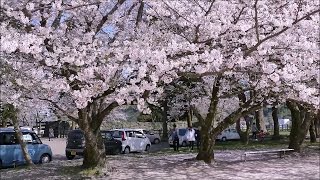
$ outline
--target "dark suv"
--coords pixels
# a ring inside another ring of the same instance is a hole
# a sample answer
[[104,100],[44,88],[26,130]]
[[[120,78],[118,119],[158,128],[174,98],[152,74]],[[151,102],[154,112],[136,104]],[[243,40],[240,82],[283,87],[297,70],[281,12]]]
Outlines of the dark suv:
[[[73,130],[68,133],[67,143],[66,146],[66,151],[65,149],[67,159],[71,160],[77,155],[78,155],[82,156],[84,151],[85,145],[85,140],[83,131],[79,129],[75,130]],[[109,131],[101,131],[101,134],[104,142],[106,153],[107,154],[118,154],[121,152],[122,148],[122,142],[113,138],[112,135]]]

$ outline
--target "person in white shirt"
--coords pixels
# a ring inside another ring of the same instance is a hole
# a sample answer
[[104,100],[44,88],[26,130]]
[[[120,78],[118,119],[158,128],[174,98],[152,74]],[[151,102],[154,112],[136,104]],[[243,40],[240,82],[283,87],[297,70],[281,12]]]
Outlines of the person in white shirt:
[[192,151],[193,150],[195,139],[195,130],[191,127],[193,126],[189,126],[187,132],[186,136],[189,143],[189,147]]

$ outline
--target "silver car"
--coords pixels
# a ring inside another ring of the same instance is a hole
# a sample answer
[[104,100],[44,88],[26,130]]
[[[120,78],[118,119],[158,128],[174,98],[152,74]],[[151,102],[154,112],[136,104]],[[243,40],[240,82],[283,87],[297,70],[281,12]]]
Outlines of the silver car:
[[159,134],[156,134],[148,130],[142,129],[134,129],[136,130],[140,132],[141,132],[147,136],[151,143],[156,144],[160,143],[161,138],[160,138]]

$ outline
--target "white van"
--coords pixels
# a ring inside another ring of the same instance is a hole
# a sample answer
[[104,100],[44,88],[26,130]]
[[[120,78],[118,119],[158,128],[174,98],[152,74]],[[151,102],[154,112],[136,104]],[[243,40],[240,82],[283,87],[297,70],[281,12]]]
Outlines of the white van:
[[216,139],[222,141],[232,140],[236,140],[240,139],[240,135],[238,133],[236,129],[224,129],[226,130],[222,131],[223,132],[219,134]]
[[[179,145],[180,146],[187,146],[188,143],[186,135],[187,129],[188,128],[178,128]],[[168,142],[170,146],[173,146],[173,140],[172,133],[171,133],[168,140],[170,142]]]
[[127,154],[131,152],[141,152],[145,151],[147,152],[149,151],[151,147],[151,143],[147,136],[141,132],[133,129],[114,129],[109,131],[113,133],[112,136],[116,139],[122,141],[122,152],[125,154]]

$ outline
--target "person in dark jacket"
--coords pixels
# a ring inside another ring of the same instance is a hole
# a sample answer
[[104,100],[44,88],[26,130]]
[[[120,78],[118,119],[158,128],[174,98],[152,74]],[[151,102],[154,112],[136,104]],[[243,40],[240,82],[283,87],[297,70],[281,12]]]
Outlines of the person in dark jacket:
[[179,149],[179,144],[178,129],[176,128],[176,124],[173,124],[172,138],[173,142],[174,151],[178,151]]
[[199,150],[200,146],[201,139],[200,130],[197,129],[195,132],[196,145],[198,150]]

